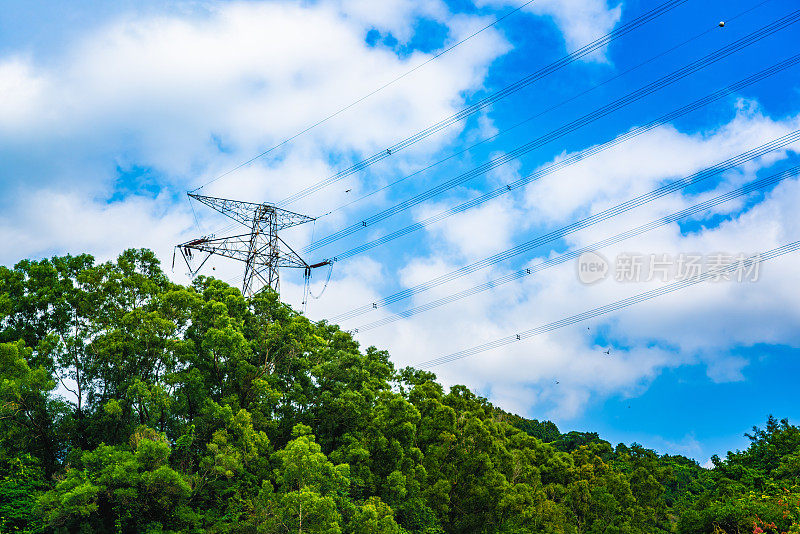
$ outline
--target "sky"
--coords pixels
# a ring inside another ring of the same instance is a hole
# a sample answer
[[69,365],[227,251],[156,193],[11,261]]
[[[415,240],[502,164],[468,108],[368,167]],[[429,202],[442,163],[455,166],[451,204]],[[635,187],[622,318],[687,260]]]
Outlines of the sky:
[[[0,0],[0,241],[0,264],[11,266],[21,259],[89,252],[102,262],[133,246],[151,248],[175,282],[190,281],[186,266],[172,263],[174,245],[199,236],[245,231],[206,207],[188,200],[186,192],[257,202],[279,202],[505,88],[654,9],[660,2],[636,0],[535,0],[508,16],[523,3],[506,0],[326,0],[296,2],[122,1],[28,2]],[[657,119],[799,53],[797,23],[768,35],[629,103],[626,96],[794,12],[792,0],[686,0],[660,16],[429,137],[283,207],[318,219],[280,234],[309,264],[336,257],[327,286],[325,268],[314,271],[306,316],[326,320],[364,305],[368,312],[340,323],[363,345],[388,349],[396,366],[415,365],[519,333],[675,282],[691,257],[704,269],[800,240],[800,181],[790,171],[767,185],[596,250],[605,277],[586,284],[587,257],[560,260],[561,256],[703,202],[800,165],[800,143],[789,143],[592,225],[542,241],[509,258],[375,310],[371,303],[543,236],[800,129],[800,66],[789,67],[684,114],[651,124]],[[464,384],[508,411],[555,422],[561,430],[596,431],[613,443],[634,441],[663,453],[684,454],[706,465],[711,455],[747,446],[744,434],[771,414],[800,422],[800,405],[794,392],[800,365],[800,264],[796,253],[765,261],[742,277],[702,283],[638,304],[431,368],[446,385]],[[364,228],[360,222],[491,161],[505,162]],[[414,315],[401,313],[528,268],[533,273]],[[282,270],[281,299],[302,310],[303,282],[300,271]],[[453,208],[459,212],[358,253],[348,251]],[[240,285],[241,265],[213,257],[202,272]],[[238,170],[231,170],[357,100],[356,104]],[[457,207],[496,189],[500,194],[467,210]],[[510,189],[506,186],[533,174],[540,177]],[[650,272],[654,256],[665,269]],[[353,226],[341,239],[324,239]],[[448,48],[505,16],[458,46]],[[382,327],[363,328],[386,317]]]

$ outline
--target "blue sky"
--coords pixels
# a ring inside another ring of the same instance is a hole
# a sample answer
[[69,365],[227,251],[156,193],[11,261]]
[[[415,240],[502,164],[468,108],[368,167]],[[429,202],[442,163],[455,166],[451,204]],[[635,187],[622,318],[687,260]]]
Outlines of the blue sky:
[[[92,2],[2,2],[0,33],[0,235],[7,244],[0,261],[8,266],[23,258],[89,251],[104,260],[133,245],[153,248],[169,269],[173,244],[227,227],[229,223],[198,205],[196,223],[185,194],[405,72],[519,5],[505,0],[386,0],[332,0],[316,2]],[[593,430],[612,442],[635,441],[663,452],[686,454],[704,462],[713,454],[746,445],[743,433],[772,415],[799,420],[800,408],[792,393],[798,372],[799,279],[796,255],[763,264],[758,282],[707,284],[520,343],[438,367],[435,371],[446,384],[464,383],[505,408],[530,417],[553,419],[562,430]],[[794,67],[483,205],[336,264],[328,288],[306,311],[314,319],[331,317],[527,241],[800,128],[800,68]],[[285,234],[296,250],[537,138],[796,10],[790,0],[689,0],[667,14],[443,132],[287,207],[317,217],[526,119],[536,117],[512,131],[403,182]],[[259,160],[204,187],[203,194],[273,203],[383,149],[538,69],[655,7],[656,1],[538,0],[363,102]],[[389,349],[398,365],[414,364],[518,332],[656,287],[659,281],[622,284],[609,279],[589,287],[579,282],[573,261],[487,292],[357,335],[360,342]],[[587,148],[599,145],[800,51],[795,24],[649,96],[380,223],[307,254],[309,262],[330,257],[504,185]],[[609,259],[621,254],[754,253],[800,239],[796,208],[800,187],[791,177],[760,193],[722,204],[694,219],[673,224],[601,251]],[[501,276],[679,210],[798,164],[797,144],[728,171],[705,182],[407,300],[343,323],[348,329]],[[298,272],[283,272],[283,300],[299,307],[303,286]],[[213,274],[237,284],[238,266],[212,259]],[[320,292],[324,276],[317,273],[311,290]],[[187,273],[176,267],[172,278],[185,283]]]

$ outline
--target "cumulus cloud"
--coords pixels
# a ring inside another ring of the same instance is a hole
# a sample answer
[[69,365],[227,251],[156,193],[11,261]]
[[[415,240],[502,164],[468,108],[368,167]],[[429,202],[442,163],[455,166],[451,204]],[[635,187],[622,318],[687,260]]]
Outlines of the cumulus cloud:
[[[149,246],[168,262],[174,243],[228,223],[223,218],[201,214],[199,231],[181,191],[200,185],[431,57],[429,53],[366,43],[367,32],[376,29],[406,44],[413,40],[415,24],[423,18],[447,28],[442,47],[466,36],[492,19],[452,14],[443,2],[335,0],[308,5],[293,3],[227,3],[170,13],[124,14],[84,34],[45,63],[21,53],[0,58],[0,154],[4,195],[0,200],[0,236],[7,245],[0,261],[7,264],[24,257],[89,250],[105,260],[128,246]],[[631,309],[434,369],[447,384],[466,383],[509,410],[563,422],[579,416],[590,402],[614,395],[637,396],[666,368],[702,363],[713,381],[740,380],[748,361],[730,355],[733,348],[760,343],[798,344],[800,275],[787,258],[763,265],[763,278],[754,284],[706,284]],[[751,101],[740,101],[731,122],[695,133],[667,125],[473,210],[454,216],[413,236],[429,253],[359,257],[335,265],[334,280],[321,300],[310,302],[311,318],[328,317],[438,275],[693,172],[799,127],[797,117],[772,118]],[[489,66],[510,48],[495,27],[414,74],[412,83],[397,83],[320,128],[202,190],[218,196],[277,200],[459,109],[469,94],[483,89]],[[397,365],[413,364],[556,320],[655,287],[659,283],[580,285],[572,262],[441,308],[357,336],[361,342],[389,348]],[[719,206],[702,216],[691,233],[674,224],[602,251],[609,259],[620,253],[758,252],[798,238],[800,183],[792,178],[764,196]],[[556,248],[578,247],[680,209],[745,182],[797,155],[795,146],[727,173],[709,191],[673,195],[569,237]],[[553,19],[571,50],[611,30],[620,20],[621,6],[601,0],[537,0],[525,9]],[[291,207],[317,215],[357,194],[392,179],[425,161],[462,133],[459,125],[346,183]],[[557,254],[547,247],[398,303],[394,311],[418,305]],[[316,224],[296,229],[291,242],[303,242],[346,223],[348,211],[339,211]],[[410,217],[424,218],[476,193],[464,187],[446,199],[419,207]],[[514,180],[519,168],[508,164],[483,180],[494,187]],[[298,305],[304,288],[288,276],[281,282],[284,300]],[[237,282],[235,265],[211,261],[217,276]],[[664,446],[691,452],[697,447],[690,437]],[[344,323],[346,329],[379,317],[383,311]],[[496,131],[488,116],[481,116],[475,130]],[[322,275],[315,275],[315,291],[322,290]],[[186,281],[179,267],[175,280]]]
[[0,116],[4,119],[2,124],[7,130],[21,128],[34,112],[34,104],[42,98],[44,81],[35,74],[29,62],[21,58],[13,58],[0,63],[0,94],[4,95],[0,103]]
[[[573,219],[579,212],[590,213],[596,212],[627,199],[644,193],[667,181],[686,176],[786,134],[800,127],[800,119],[777,121],[765,116],[754,102],[740,101],[735,104],[736,114],[733,120],[711,130],[692,133],[681,132],[669,125],[657,128],[630,141],[609,149],[532,184],[526,191],[526,207],[536,213],[543,221],[554,223]],[[728,187],[749,176],[752,165],[745,165],[741,170],[728,173],[729,179],[721,183],[720,187]],[[755,166],[763,166],[784,153],[776,150]],[[546,165],[556,163],[574,155],[565,153]]]
[[403,42],[409,41],[413,34],[413,21],[418,18],[425,18],[441,22],[445,22],[450,15],[445,5],[438,1],[416,0],[384,0],[378,3],[371,0],[339,0],[338,4],[342,13],[347,17],[358,21],[361,25],[391,32],[393,36]]
[[38,192],[36,196],[25,200],[26,215],[23,226],[19,220],[13,225],[0,225],[0,237],[6,245],[9,263],[21,258],[20,251],[35,250],[44,255],[50,254],[91,252],[101,259],[114,258],[124,248],[154,248],[162,259],[168,258],[171,251],[171,244],[164,242],[164,236],[173,234],[176,228],[183,228],[190,223],[187,213],[174,209],[173,200],[169,195],[160,195],[155,198],[133,195],[122,201],[98,203],[80,194],[47,190]]
[[[570,51],[577,49],[593,41],[612,30],[621,19],[622,3],[613,6],[606,0],[537,0],[525,6],[524,11],[541,16],[550,17],[562,33],[566,44],[566,48]],[[486,5],[516,7],[519,5],[505,0],[480,0],[478,4]],[[607,61],[604,53],[598,52],[586,56],[586,60],[601,61]]]
[[622,4],[620,3],[613,7],[609,6],[606,0],[546,0],[531,3],[529,7],[534,13],[552,16],[554,20],[563,33],[569,49],[574,49],[597,38],[602,35],[611,31],[619,21],[621,16]]
[[[80,205],[85,224],[100,228],[129,200],[118,195],[150,184],[153,195],[195,187],[367,93],[431,56],[418,51],[401,57],[386,47],[370,47],[365,41],[366,32],[377,24],[397,33],[411,32],[418,17],[425,16],[449,23],[444,5],[437,2],[388,2],[368,11],[363,3],[348,1],[303,6],[289,3],[233,3],[204,6],[176,14],[124,14],[81,37],[45,64],[20,55],[0,57],[0,151],[7,194],[1,200],[0,229],[19,236],[19,247],[0,259],[6,263],[22,256],[42,254],[59,246],[64,250],[103,249],[108,242],[119,249],[130,243],[127,232],[92,246],[87,239],[44,240],[30,237],[28,229],[36,227],[37,199],[62,197],[63,205],[53,200],[50,209],[74,205],[74,194],[93,199]],[[278,199],[330,174],[336,168],[383,147],[462,106],[465,93],[479,89],[492,60],[509,48],[498,32],[485,31],[470,44],[470,54],[455,54],[416,72],[412,83],[394,84],[362,104],[226,180],[209,185],[203,192],[228,197]],[[186,203],[181,200],[174,204],[184,224],[163,231],[151,246],[165,250],[192,229]],[[458,127],[408,151],[407,158],[425,157],[457,133]],[[133,197],[125,221],[113,221],[140,228],[152,225]],[[457,17],[443,46],[474,24],[484,24],[479,18]],[[323,195],[294,208],[315,214],[331,204]]]
[[[435,239],[434,248],[441,253],[452,253],[464,261],[471,261],[508,248],[512,245],[512,240],[524,211],[516,209],[510,199],[501,197],[469,210],[461,216],[446,219],[439,224],[433,225],[428,232],[429,237]],[[417,220],[424,220],[462,202],[457,198],[448,201],[429,204],[417,210],[416,216]]]
[[[730,354],[734,348],[762,343],[800,345],[795,326],[800,319],[800,312],[794,304],[800,297],[800,278],[790,257],[763,264],[761,279],[754,283],[709,283],[650,301],[624,311],[434,368],[446,384],[468,383],[502,406],[540,417],[544,412],[563,423],[581,415],[589,402],[613,395],[638,395],[666,368],[690,364],[705,364],[709,378],[717,382],[740,380],[748,360]],[[660,127],[635,143],[628,143],[534,183],[524,191],[428,228],[425,234],[435,253],[410,259],[399,278],[403,287],[410,287],[463,266],[465,256],[472,261],[537,235],[645,192],[675,178],[685,176],[800,127],[796,116],[778,120],[765,115],[754,102],[737,102],[735,118],[720,126],[701,132],[683,132],[671,126]],[[578,281],[574,261],[434,310],[358,335],[364,342],[391,346],[399,364],[413,364],[526,330],[660,286],[659,280],[628,285],[610,280],[588,287]],[[676,223],[602,250],[608,259],[625,252],[655,253],[755,253],[798,239],[800,224],[789,206],[800,200],[800,181],[789,178],[758,202],[722,205],[703,215],[697,230],[687,233]],[[798,145],[747,164],[728,173],[702,193],[690,192],[675,194],[567,238],[566,246],[583,246],[689,206],[781,168],[775,165],[797,156]],[[510,272],[511,266],[501,264],[417,295],[393,309],[400,310],[434,300]],[[521,260],[535,264],[557,253],[548,247]],[[355,325],[374,319],[371,314],[345,323]],[[330,303],[331,311],[353,308]],[[721,223],[714,217],[725,215]]]

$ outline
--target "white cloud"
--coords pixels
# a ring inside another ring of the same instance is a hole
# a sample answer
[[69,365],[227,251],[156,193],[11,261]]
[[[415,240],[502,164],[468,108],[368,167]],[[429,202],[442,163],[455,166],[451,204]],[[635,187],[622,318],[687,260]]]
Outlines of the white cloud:
[[[21,236],[17,248],[0,258],[4,262],[59,249],[102,250],[108,242],[120,248],[129,244],[123,239],[97,242],[82,238],[45,239],[44,227],[36,239],[27,239],[28,229],[36,226],[37,199],[82,196],[81,210],[86,220],[107,221],[128,202],[131,210],[143,208],[140,199],[120,200],[111,210],[105,202],[120,190],[136,190],[140,183],[124,183],[119,171],[143,169],[156,176],[159,186],[174,190],[187,189],[209,180],[431,57],[418,51],[403,59],[390,50],[366,45],[365,34],[372,25],[390,24],[395,32],[410,31],[418,16],[428,16],[452,25],[450,40],[483,20],[459,16],[450,21],[442,4],[435,2],[381,4],[383,10],[365,10],[363,4],[347,1],[304,6],[292,3],[229,3],[169,14],[125,15],[84,35],[44,65],[26,57],[0,58],[0,149],[6,190],[0,223],[3,232]],[[451,55],[414,73],[412,83],[397,83],[261,161],[205,188],[202,192],[227,197],[277,199],[323,178],[355,159],[379,149],[461,108],[465,93],[479,89],[492,60],[509,48],[496,31],[486,31],[471,41],[469,53]],[[409,150],[399,160],[421,158],[435,151],[458,131],[457,127]],[[151,247],[162,249],[187,235],[189,224],[164,229]],[[291,207],[317,215],[331,204],[325,194]],[[186,221],[189,209],[182,199],[174,206]],[[64,209],[63,217],[70,217],[69,206],[53,202],[49,209]],[[384,21],[363,19],[366,11]],[[209,226],[220,224],[212,215]]]
[[[800,128],[800,119],[776,121],[764,116],[752,102],[739,101],[737,105],[737,113],[733,120],[712,130],[693,133],[680,132],[670,125],[663,126],[607,150],[535,182],[526,189],[526,206],[545,221],[555,223],[574,219],[577,213],[593,213],[653,189],[662,183],[691,174]],[[765,157],[762,162],[743,166],[744,177],[741,170],[727,173],[728,179],[721,187],[729,187],[748,176],[748,171],[782,157],[783,152],[778,151]],[[569,158],[571,154],[564,154],[544,166]]]
[[403,42],[407,42],[413,35],[413,21],[418,18],[426,18],[442,22],[450,18],[446,6],[438,0],[431,1],[423,0],[384,0],[377,2],[370,0],[339,0],[340,9],[347,17],[358,21],[361,25],[391,32],[393,36]]
[[[524,11],[537,15],[551,17],[563,35],[569,52],[573,51],[599,38],[612,30],[620,20],[622,9],[622,2],[612,7],[607,0],[537,0],[525,6]],[[484,5],[518,7],[519,3],[513,3],[506,0],[479,0],[477,5]],[[597,52],[586,56],[586,59],[597,61],[607,61],[603,52]]]
[[3,97],[0,101],[0,117],[5,118],[1,124],[9,131],[13,128],[20,128],[34,111],[34,104],[41,99],[44,91],[44,82],[41,78],[37,77],[28,61],[17,57],[0,62],[0,93]]
[[191,223],[186,213],[174,209],[172,199],[165,194],[154,198],[131,196],[123,202],[97,203],[82,195],[69,192],[41,191],[34,197],[26,200],[26,216],[23,224],[0,226],[0,237],[6,245],[10,262],[23,258],[19,251],[35,250],[45,254],[67,253],[78,254],[89,251],[102,260],[115,258],[124,248],[153,248],[161,259],[170,258],[173,244],[165,241],[165,236],[173,235],[178,230],[188,227]]
[[[616,313],[434,368],[446,384],[465,383],[480,390],[504,408],[539,417],[547,414],[562,423],[580,415],[588,403],[612,395],[638,396],[664,368],[703,363],[712,381],[739,381],[747,362],[730,351],[758,343],[783,343],[800,346],[795,326],[800,320],[800,275],[792,266],[797,262],[789,257],[762,265],[762,279],[752,284],[722,283],[699,285]],[[606,208],[775,138],[800,126],[796,117],[778,121],[764,115],[756,106],[739,104],[733,120],[709,131],[688,134],[666,126],[642,137],[641,142],[627,143],[533,184],[521,195],[513,195],[429,227],[426,235],[436,253],[409,261],[399,281],[407,288],[459,267],[467,256],[473,260],[540,234],[582,216]],[[624,284],[608,281],[589,287],[578,282],[573,262],[360,335],[362,341],[388,347],[399,365],[418,363],[566,317],[657,287],[658,283]],[[800,238],[800,223],[790,207],[800,201],[800,183],[795,179],[785,181],[761,202],[721,224],[683,236],[677,225],[666,226],[602,251],[609,259],[624,251],[676,254],[680,252],[758,252]],[[723,181],[702,194],[675,194],[569,237],[571,246],[582,246],[689,206],[752,180],[757,171],[776,172],[768,168],[786,159],[787,151],[780,151],[725,174]],[[511,267],[501,264],[436,288],[397,305],[397,310],[419,305],[507,273]],[[368,323],[384,314],[377,312],[346,323],[347,327]],[[705,216],[731,213],[731,207],[723,204]],[[609,341],[599,346],[596,336],[601,330]],[[339,312],[354,307],[352,302],[335,309]],[[425,210],[439,211],[442,207],[426,206]],[[610,346],[612,355],[603,354]]]
[[[5,198],[0,199],[0,238],[8,245],[0,263],[43,254],[90,251],[105,260],[128,246],[148,246],[168,260],[173,245],[196,232],[187,203],[169,194],[217,175],[431,57],[418,52],[402,59],[384,46],[368,47],[363,38],[375,26],[406,43],[419,16],[448,25],[447,43],[455,42],[488,22],[484,18],[452,16],[440,2],[340,0],[313,5],[233,3],[177,15],[126,16],[89,33],[45,66],[23,56],[0,58],[0,142]],[[788,258],[766,264],[757,284],[707,284],[618,313],[434,369],[447,384],[468,383],[509,410],[566,421],[580,414],[589,401],[611,395],[638,396],[665,367],[703,363],[714,381],[739,380],[747,362],[729,356],[730,348],[764,342],[798,344],[800,274]],[[416,238],[434,246],[435,253],[383,263],[366,257],[338,264],[324,298],[310,303],[312,317],[326,317],[378,299],[392,283],[408,287],[564,223],[649,190],[668,179],[688,174],[800,126],[797,119],[774,120],[743,100],[733,121],[712,130],[691,134],[666,126],[532,184],[525,189],[433,226]],[[461,108],[465,95],[481,89],[490,63],[509,48],[498,32],[492,29],[414,74],[413,83],[398,83],[263,160],[208,187],[202,191],[229,197],[278,199]],[[547,323],[652,287],[605,283],[587,288],[577,282],[573,263],[358,336],[361,341],[388,348],[399,365],[412,364]],[[672,225],[603,252],[609,258],[620,252],[760,251],[799,237],[800,184],[794,179],[777,188],[767,199],[726,223],[685,236]],[[537,0],[529,8],[556,21],[571,49],[613,29],[621,10],[601,0]],[[675,195],[569,237],[568,245],[580,246],[698,202],[696,195]],[[372,170],[366,179],[381,183],[425,160],[456,135],[451,130]],[[509,267],[500,264],[398,304],[399,310],[505,274]],[[354,179],[291,208],[316,215],[367,187]],[[752,179],[755,172],[787,157],[782,152],[726,174],[724,182],[700,199]],[[153,193],[145,196],[138,180],[120,178],[118,171],[141,167],[159,176]],[[285,300],[300,303],[303,288],[288,276],[281,285]],[[345,211],[317,223],[317,236],[346,222]],[[511,181],[518,170],[509,164],[487,178],[496,185]],[[221,278],[234,277],[236,269],[223,262],[213,264]],[[417,216],[442,210],[456,199],[421,207]],[[308,241],[312,225],[297,228],[292,242]],[[222,218],[204,217],[204,232],[225,223]],[[378,317],[379,313],[346,323],[345,329]],[[549,256],[551,250],[538,250],[526,260]],[[478,127],[491,132],[494,127],[484,116]],[[731,206],[722,205],[713,212],[731,214]],[[689,438],[673,447],[694,448]],[[138,192],[109,202],[125,190]],[[601,330],[609,343],[597,340]]]
[[[523,212],[516,210],[510,198],[501,197],[452,217],[430,227],[428,234],[436,239],[437,243],[433,245],[438,252],[446,254],[450,252],[467,261],[481,258],[508,248],[512,245],[512,239]],[[460,204],[464,199],[458,199],[425,205],[415,212],[417,220],[422,220],[440,213],[456,204]],[[480,193],[474,192],[472,196],[476,196]]]
[[609,6],[606,0],[545,0],[533,2],[530,7],[534,13],[551,15],[563,33],[569,49],[571,50],[590,42],[611,31],[619,21],[621,16],[622,4],[620,3],[613,7]]

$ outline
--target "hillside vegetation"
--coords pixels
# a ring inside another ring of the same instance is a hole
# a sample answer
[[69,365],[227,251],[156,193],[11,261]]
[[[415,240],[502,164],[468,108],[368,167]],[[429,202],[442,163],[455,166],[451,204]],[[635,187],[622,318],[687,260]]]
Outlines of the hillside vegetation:
[[431,372],[394,368],[387,353],[372,347],[362,351],[350,335],[331,324],[311,322],[267,292],[247,302],[237,290],[216,279],[198,278],[190,288],[171,283],[148,250],[126,250],[116,262],[98,264],[88,255],[21,262],[12,269],[0,267],[0,532],[394,533],[754,533],[800,532],[800,428],[770,417],[764,429],[754,429],[749,449],[714,459],[714,468],[707,471],[688,458],[659,455],[636,444],[613,446],[592,433],[560,433],[554,424],[509,415],[461,385],[445,391]]

